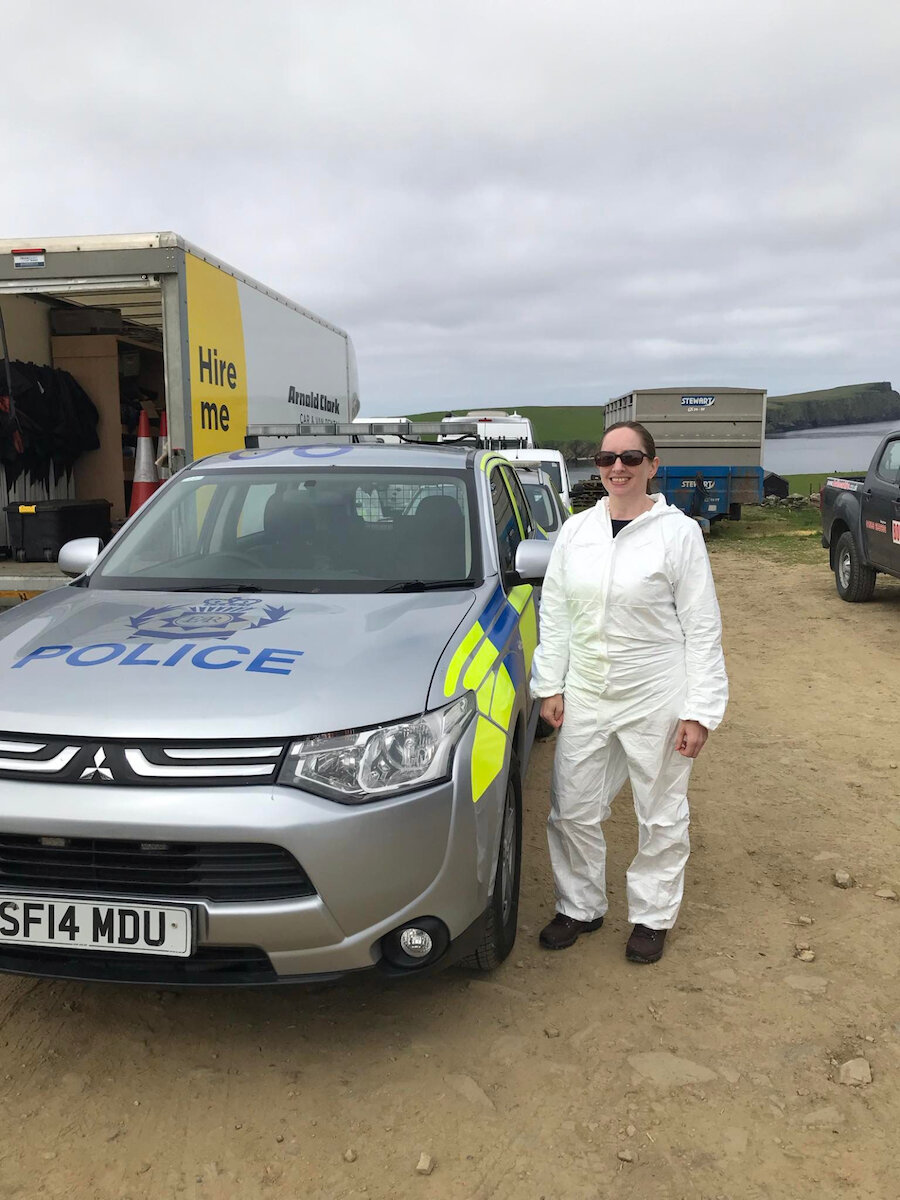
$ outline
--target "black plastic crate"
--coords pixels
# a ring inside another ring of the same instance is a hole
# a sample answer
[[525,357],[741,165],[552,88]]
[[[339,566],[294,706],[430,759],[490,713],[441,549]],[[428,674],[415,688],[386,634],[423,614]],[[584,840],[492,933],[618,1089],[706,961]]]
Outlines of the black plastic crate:
[[5,510],[8,519],[10,543],[13,554],[18,561],[41,562],[55,562],[62,545],[71,539],[94,536],[106,543],[110,536],[110,502],[103,500],[45,500],[30,502],[14,502],[6,505]]

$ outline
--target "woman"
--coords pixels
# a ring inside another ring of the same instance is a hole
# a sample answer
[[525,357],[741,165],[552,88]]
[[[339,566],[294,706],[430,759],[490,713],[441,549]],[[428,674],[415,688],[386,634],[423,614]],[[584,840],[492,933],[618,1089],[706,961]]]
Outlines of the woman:
[[566,521],[556,543],[543,586],[539,645],[534,656],[531,693],[542,700],[541,716],[559,730],[555,756],[548,838],[557,896],[557,914],[539,935],[543,947],[561,950],[602,925],[607,906],[605,886],[606,848],[601,826],[626,779],[630,777],[639,829],[638,851],[627,872],[627,900],[632,932],[625,951],[631,961],[648,964],[661,958],[667,931],[674,925],[680,905],[689,850],[687,784],[693,762],[724,715],[728,693],[721,643],[721,623],[709,562],[699,525],[658,495],[647,494],[659,464],[651,434],[637,422],[621,422],[606,429],[596,461],[608,495],[592,509]]

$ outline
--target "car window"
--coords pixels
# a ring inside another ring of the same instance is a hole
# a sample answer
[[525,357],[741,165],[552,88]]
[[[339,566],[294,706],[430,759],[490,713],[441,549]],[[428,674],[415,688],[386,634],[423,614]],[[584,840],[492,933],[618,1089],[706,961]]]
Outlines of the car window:
[[120,569],[126,574],[143,572],[162,560],[170,561],[187,560],[202,552],[202,547],[208,542],[218,514],[215,485],[194,479],[193,486],[174,490],[173,502],[161,508],[157,507],[147,512],[143,522],[142,538],[134,539],[125,536],[119,543]]
[[523,483],[523,488],[535,519],[545,532],[552,532],[556,530],[559,524],[558,514],[550,493],[550,489],[547,485],[539,484]]
[[394,488],[395,497],[399,493],[398,497],[404,515],[411,516],[416,514],[423,500],[427,497],[450,494],[447,485],[439,482],[437,483],[401,485],[400,489]]
[[561,468],[559,462],[555,460],[540,460],[540,467],[552,480],[558,492],[562,492],[563,488],[563,484]]
[[371,487],[357,487],[355,497],[355,506],[357,514],[366,522],[378,522],[384,520],[385,516],[381,501],[381,492],[374,480]]
[[900,482],[900,437],[889,442],[883,452],[876,469],[879,476],[887,481],[894,483]]
[[249,467],[187,476],[173,482],[109,551],[92,574],[90,587],[170,586],[202,589],[220,584],[247,588],[323,592],[381,591],[394,585],[473,580],[481,575],[479,540],[473,531],[474,485],[471,472],[404,468],[273,470]]
[[510,494],[505,482],[503,472],[498,466],[490,472],[490,485],[495,527],[502,574],[507,575],[515,570],[515,553],[522,536]]
[[238,516],[237,534],[239,538],[261,532],[264,526],[264,514],[266,505],[276,489],[276,484],[273,482],[265,484],[258,484],[248,488]]
[[506,481],[512,493],[514,501],[520,517],[524,536],[527,538],[532,536],[534,532],[534,521],[526,498],[522,489],[520,481],[514,469],[504,466],[502,470]]

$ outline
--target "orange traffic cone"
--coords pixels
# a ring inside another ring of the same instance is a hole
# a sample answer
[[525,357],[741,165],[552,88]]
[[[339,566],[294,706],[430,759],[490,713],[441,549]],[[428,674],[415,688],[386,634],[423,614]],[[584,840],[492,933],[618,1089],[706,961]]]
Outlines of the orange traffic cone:
[[160,481],[165,481],[170,477],[169,454],[169,449],[167,425],[167,415],[164,410],[160,417],[159,436],[157,442],[155,463]]
[[129,512],[129,517],[133,516],[144,503],[159,487],[160,483],[153,455],[153,449],[147,412],[142,411],[139,420],[134,475]]

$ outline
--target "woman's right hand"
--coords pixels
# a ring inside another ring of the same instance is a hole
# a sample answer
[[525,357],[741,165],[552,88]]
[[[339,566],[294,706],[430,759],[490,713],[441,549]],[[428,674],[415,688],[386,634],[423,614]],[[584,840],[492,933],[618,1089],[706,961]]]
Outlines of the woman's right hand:
[[559,729],[563,723],[564,711],[564,700],[562,694],[558,694],[544,698],[541,703],[540,716],[554,728]]

